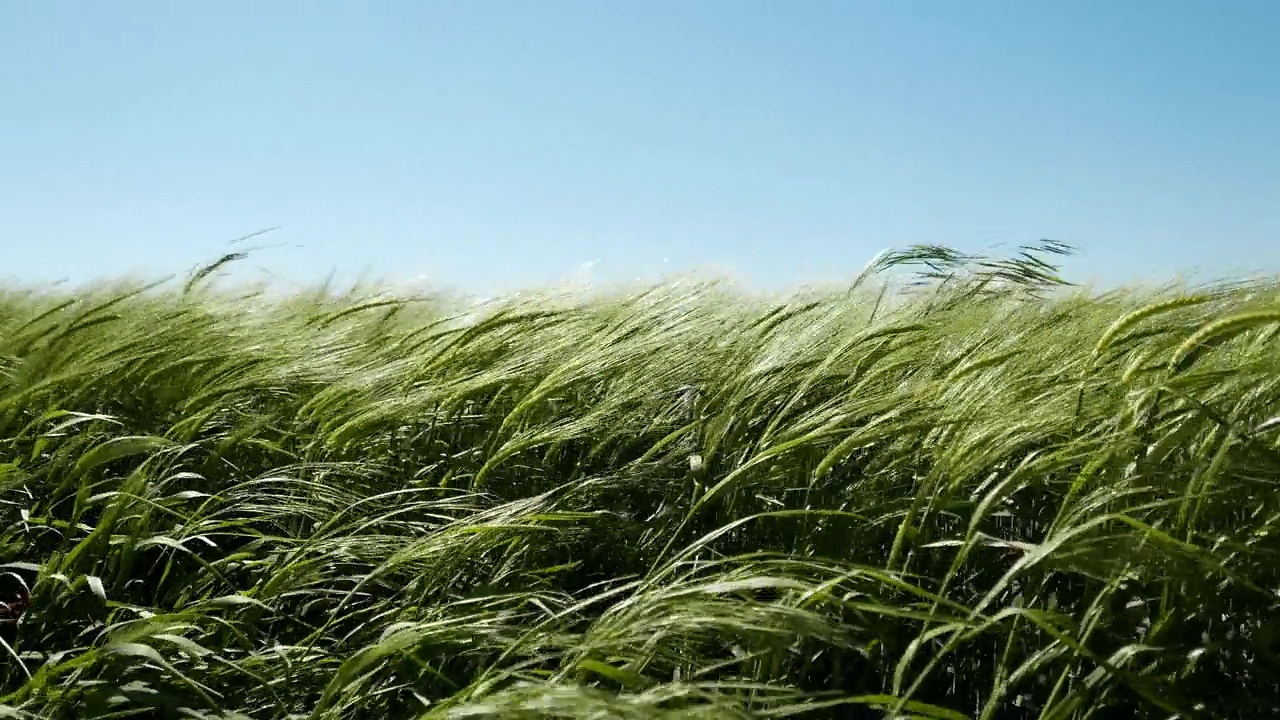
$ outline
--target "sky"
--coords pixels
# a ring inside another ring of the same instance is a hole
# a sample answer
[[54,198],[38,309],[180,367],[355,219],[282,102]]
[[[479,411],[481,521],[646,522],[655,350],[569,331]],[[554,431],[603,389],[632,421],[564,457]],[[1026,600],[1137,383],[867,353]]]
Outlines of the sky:
[[94,3],[48,0],[0,8],[0,276],[28,283],[181,273],[239,247],[231,240],[272,227],[242,270],[288,283],[315,282],[329,273],[432,284],[485,293],[536,286],[589,272],[597,282],[655,277],[701,266],[770,288],[851,278],[881,249],[926,242],[973,250],[1050,238],[1081,249],[1065,270],[1074,280],[1121,283],[1195,272],[1218,276],[1280,271],[1280,7],[1274,0],[985,0],[947,1],[707,0],[511,0],[336,2],[325,0]]

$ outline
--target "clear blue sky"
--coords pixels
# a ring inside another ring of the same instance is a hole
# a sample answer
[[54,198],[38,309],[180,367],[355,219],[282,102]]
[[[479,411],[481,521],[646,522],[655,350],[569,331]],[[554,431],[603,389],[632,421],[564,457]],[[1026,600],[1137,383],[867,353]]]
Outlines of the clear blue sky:
[[262,228],[282,226],[254,263],[289,278],[318,278],[334,268],[392,279],[428,278],[482,292],[553,281],[594,260],[599,278],[626,278],[714,263],[766,286],[851,276],[882,247],[937,242],[972,249],[1049,237],[1083,247],[1072,275],[1114,281],[1199,269],[1216,274],[1280,268],[1280,4],[1272,0],[953,1],[689,0],[270,2],[44,1],[6,4],[0,12],[0,274],[35,281],[140,271],[152,275],[180,272],[229,250],[227,241]]

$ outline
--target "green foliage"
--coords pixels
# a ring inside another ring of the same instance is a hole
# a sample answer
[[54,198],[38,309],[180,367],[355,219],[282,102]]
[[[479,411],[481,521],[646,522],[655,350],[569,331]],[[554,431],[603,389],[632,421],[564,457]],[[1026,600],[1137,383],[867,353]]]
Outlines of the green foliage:
[[[238,253],[198,270],[181,288],[108,286],[75,293],[0,291],[0,597],[30,595],[22,621],[0,626],[0,718],[768,718],[1260,718],[1280,712],[1280,344],[1280,294],[1271,282],[1240,283],[1188,291],[1087,293],[1069,288],[1045,258],[1070,249],[1047,242],[1002,261],[925,246],[883,256],[849,287],[774,302],[705,282],[582,297],[525,296],[461,311],[442,299],[321,291],[274,299],[215,289],[210,277]],[[903,287],[888,274],[910,265],[926,269]]]

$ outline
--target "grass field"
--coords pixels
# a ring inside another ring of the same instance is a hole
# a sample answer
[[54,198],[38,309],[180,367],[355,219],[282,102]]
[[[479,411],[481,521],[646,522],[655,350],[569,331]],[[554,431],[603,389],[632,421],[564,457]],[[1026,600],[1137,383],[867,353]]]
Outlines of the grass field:
[[[777,301],[706,283],[580,297],[526,295],[459,316],[448,301],[320,291],[268,300],[195,275],[185,287],[0,290],[0,590],[13,604],[0,647],[0,718],[768,718],[1256,718],[1280,715],[1280,290],[1270,281],[1092,294],[1057,284],[1051,244],[1005,261],[983,261],[931,247],[889,255],[850,286]],[[886,284],[914,266],[918,283]]]

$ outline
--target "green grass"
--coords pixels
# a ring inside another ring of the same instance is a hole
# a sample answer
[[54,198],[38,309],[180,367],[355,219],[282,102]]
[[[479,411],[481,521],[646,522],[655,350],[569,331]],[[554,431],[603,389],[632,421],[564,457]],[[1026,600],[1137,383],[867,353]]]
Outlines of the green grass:
[[[1047,245],[1002,262],[923,247],[883,258],[852,286],[774,301],[704,282],[587,296],[527,295],[460,315],[446,300],[323,291],[272,299],[215,289],[205,273],[175,287],[0,291],[0,563],[0,593],[29,587],[32,606],[0,645],[0,718],[768,718],[1260,718],[1280,713],[1280,290],[1269,281],[1099,294],[1058,287]],[[884,284],[892,268],[924,266],[914,287]]]

